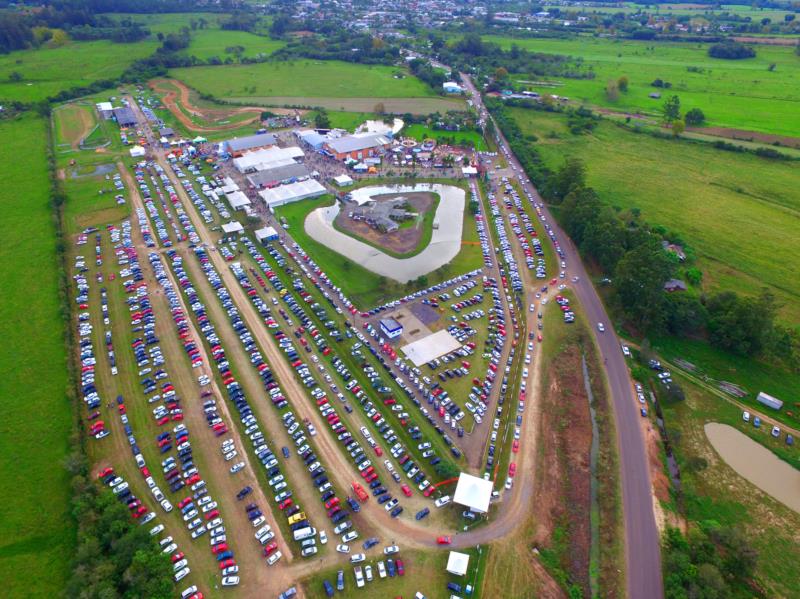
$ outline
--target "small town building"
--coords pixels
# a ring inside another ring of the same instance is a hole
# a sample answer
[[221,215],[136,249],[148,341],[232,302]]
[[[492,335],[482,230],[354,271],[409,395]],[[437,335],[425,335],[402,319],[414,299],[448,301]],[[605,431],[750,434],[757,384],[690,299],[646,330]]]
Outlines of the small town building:
[[266,227],[256,230],[255,233],[256,238],[260,243],[265,244],[271,241],[279,240],[279,236],[276,230],[273,227],[267,226]]
[[111,102],[104,101],[106,102],[99,102],[96,104],[96,108],[101,117],[106,120],[111,119],[113,115],[113,108]]
[[230,205],[233,210],[244,210],[251,205],[251,200],[242,192],[238,190],[226,195],[226,197]]
[[401,336],[403,329],[402,325],[398,321],[393,318],[384,318],[379,321],[379,326],[382,333],[389,339],[395,339]]
[[684,281],[677,279],[669,279],[664,285],[664,290],[668,292],[678,292],[687,290],[687,285]]
[[466,167],[462,167],[462,174],[466,177],[472,177],[477,175],[478,171],[476,167],[472,166],[464,166]]
[[131,108],[124,106],[122,107],[114,108],[113,111],[114,118],[119,126],[122,128],[133,127],[138,123],[135,115]]
[[328,140],[327,136],[321,134],[313,130],[304,130],[302,131],[297,131],[296,136],[304,143],[315,150],[322,150],[324,143]]
[[334,183],[338,186],[341,187],[352,185],[354,182],[352,178],[345,174],[341,174],[333,178]]
[[175,134],[174,130],[170,127],[163,127],[159,129],[159,135],[166,138],[173,137]]
[[464,90],[462,86],[457,83],[453,81],[447,81],[442,84],[443,89],[445,93],[452,94],[461,94]]
[[237,221],[232,221],[228,223],[223,223],[221,227],[223,232],[223,240],[227,240],[235,238],[239,234],[243,232],[244,230],[243,226]]
[[757,396],[757,401],[771,408],[776,410],[780,410],[783,405],[783,401],[776,398],[768,394],[763,392],[759,392]]
[[145,156],[146,151],[144,147],[138,145],[134,145],[129,151],[131,156],[135,158]]
[[283,183],[290,183],[302,179],[308,178],[310,175],[308,168],[302,164],[293,162],[290,164],[270,167],[246,176],[247,180],[256,188],[273,187]]

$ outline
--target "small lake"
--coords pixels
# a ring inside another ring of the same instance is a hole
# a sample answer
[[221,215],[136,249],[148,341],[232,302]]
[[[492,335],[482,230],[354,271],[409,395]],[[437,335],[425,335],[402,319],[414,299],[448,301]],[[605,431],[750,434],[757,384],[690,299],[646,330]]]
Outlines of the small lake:
[[800,471],[780,459],[769,450],[732,426],[718,423],[707,423],[704,428],[709,441],[725,462],[739,474],[766,493],[800,514]]

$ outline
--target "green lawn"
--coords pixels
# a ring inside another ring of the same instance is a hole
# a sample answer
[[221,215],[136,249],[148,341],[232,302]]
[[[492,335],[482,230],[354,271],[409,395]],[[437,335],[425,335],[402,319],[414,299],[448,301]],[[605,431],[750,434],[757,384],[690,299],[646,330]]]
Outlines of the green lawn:
[[302,60],[291,62],[274,62],[220,67],[212,66],[173,69],[170,74],[201,92],[210,93],[217,97],[297,97],[316,98],[383,97],[405,98],[434,96],[433,91],[419,80],[411,76],[395,79],[394,74],[403,72],[398,68],[379,65],[370,66],[335,61]]
[[69,560],[75,545],[75,529],[69,515],[70,483],[63,462],[68,452],[68,438],[72,430],[72,405],[66,395],[68,383],[62,314],[60,310],[55,230],[49,203],[49,180],[45,155],[46,134],[44,121],[32,116],[0,123],[0,135],[4,141],[0,150],[0,158],[4,164],[14,164],[5,173],[0,212],[5,241],[0,248],[0,287],[3,291],[0,307],[0,332],[5,344],[4,358],[0,365],[0,400],[4,417],[0,422],[0,574],[7,597],[57,596],[62,592],[69,570]]
[[[407,286],[384,281],[377,275],[358,265],[353,263],[334,251],[310,238],[305,232],[303,224],[307,215],[316,208],[331,204],[332,196],[327,195],[311,200],[305,200],[286,205],[276,210],[277,217],[285,217],[290,227],[288,232],[309,254],[354,303],[361,309],[366,309],[417,289],[417,286]],[[465,208],[463,240],[473,242],[462,246],[461,250],[448,265],[427,275],[428,285],[477,268],[482,264],[482,255],[473,218]],[[365,184],[380,184],[382,180],[364,181]]]
[[[623,111],[659,112],[665,96],[673,93],[680,97],[683,111],[696,107],[703,110],[710,126],[728,127],[782,135],[800,136],[800,111],[796,108],[800,97],[800,61],[794,53],[794,47],[760,45],[756,47],[757,56],[753,59],[737,60],[714,59],[707,55],[708,44],[646,42],[587,37],[564,39],[514,39],[509,37],[488,36],[484,38],[507,48],[514,44],[531,51],[571,56],[577,60],[573,70],[583,73],[594,73],[595,79],[543,78],[563,84],[555,88],[531,87],[541,93],[553,93],[591,104]],[[609,101],[604,92],[608,81],[625,75],[630,79],[629,92],[620,94],[618,101]],[[672,89],[656,89],[649,84],[657,78],[672,83]],[[661,92],[662,100],[655,100],[647,97],[652,92]],[[533,80],[527,74],[512,76],[516,80]],[[773,62],[776,66],[773,72],[767,70]],[[688,67],[698,68],[698,72],[689,72]]]
[[[374,120],[379,116],[369,112],[357,112],[335,111],[332,110],[327,112],[330,121],[331,127],[345,129],[352,132],[360,125],[367,120]],[[313,120],[314,115],[310,114],[308,118]]]
[[681,235],[697,254],[699,267],[703,270],[705,289],[736,289],[753,295],[766,285],[784,304],[782,315],[792,322],[800,322],[800,272],[796,258],[800,248],[800,194],[800,171],[794,162],[769,161],[752,155],[721,151],[704,144],[680,140],[658,139],[646,134],[636,134],[604,120],[591,135],[575,136],[567,131],[563,115],[513,108],[512,113],[524,131],[539,136],[536,146],[547,164],[557,168],[567,156],[577,156],[587,164],[588,180],[608,205],[624,208],[640,208],[644,219],[654,225],[663,225]]
[[[134,61],[149,55],[156,49],[157,41],[144,41],[131,44],[120,44],[102,40],[100,41],[70,42],[59,48],[42,48],[18,51],[0,56],[0,99],[5,101],[14,100],[28,102],[41,100],[69,88],[87,84],[100,79],[112,79],[117,77]],[[15,71],[22,75],[22,80],[17,82],[11,81],[8,76]]]
[[401,133],[404,136],[410,137],[421,141],[430,138],[434,139],[440,143],[447,143],[451,140],[454,140],[456,144],[472,146],[479,151],[487,151],[488,149],[486,142],[480,132],[473,130],[449,132],[451,131],[435,130],[420,124],[414,124],[405,127]]
[[254,57],[260,54],[269,55],[286,45],[283,41],[273,40],[269,38],[242,31],[214,30],[207,29],[193,32],[189,47],[185,52],[202,60],[215,56],[224,61],[229,57],[236,60],[234,53],[226,52],[226,48],[237,46],[245,47],[242,56],[247,57]]

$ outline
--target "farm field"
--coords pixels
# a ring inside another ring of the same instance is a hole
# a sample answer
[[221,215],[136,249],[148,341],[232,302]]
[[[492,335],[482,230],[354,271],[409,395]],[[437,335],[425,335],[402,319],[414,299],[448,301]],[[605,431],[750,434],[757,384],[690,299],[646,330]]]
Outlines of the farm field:
[[[143,41],[132,44],[124,44],[101,40],[100,41],[70,42],[58,48],[43,48],[18,51],[0,56],[0,97],[5,101],[15,100],[25,102],[35,102],[54,95],[65,89],[88,84],[99,79],[112,79],[119,76],[129,64],[152,53],[158,45],[157,41]],[[14,71],[22,75],[21,81],[12,81],[8,78]]]
[[0,521],[0,573],[6,596],[56,596],[62,591],[69,572],[69,559],[75,545],[75,528],[70,517],[70,480],[62,464],[68,452],[68,439],[73,428],[73,408],[66,394],[68,383],[62,312],[60,308],[55,230],[49,203],[49,181],[46,159],[46,133],[44,120],[31,116],[0,123],[0,134],[4,140],[0,155],[4,164],[15,163],[18,168],[7,170],[0,199],[3,205],[2,222],[6,239],[0,250],[0,286],[3,290],[3,301],[0,305],[0,331],[6,345],[5,357],[0,366],[0,399],[5,417],[0,425],[0,503],[4,508]]
[[245,49],[240,56],[251,58],[260,55],[269,55],[286,45],[284,42],[242,31],[232,31],[217,29],[206,29],[192,32],[191,43],[184,53],[202,60],[206,60],[212,57],[216,57],[224,61],[229,57],[236,61],[235,53],[226,50],[239,45]]
[[[757,45],[755,58],[744,60],[715,59],[707,56],[707,44],[637,42],[587,37],[568,39],[514,39],[509,37],[487,36],[483,38],[509,49],[513,44],[531,51],[571,56],[579,61],[578,72],[594,73],[593,79],[540,78],[558,83],[555,87],[529,86],[535,91],[565,96],[572,100],[619,111],[642,112],[648,114],[659,114],[664,98],[674,94],[680,97],[682,111],[700,107],[706,117],[706,125],[796,137],[800,137],[800,111],[796,109],[800,96],[800,64],[792,47]],[[626,75],[629,80],[629,92],[619,94],[619,100],[609,101],[605,92],[607,82]],[[650,86],[657,77],[672,84],[671,89],[661,89]],[[511,76],[518,81],[531,80],[525,73]],[[660,92],[663,99],[652,99],[647,96],[653,92]],[[774,71],[767,70],[774,62]]]
[[636,134],[603,120],[591,134],[576,137],[567,130],[564,117],[550,113],[515,108],[511,112],[524,131],[540,138],[536,145],[548,166],[557,168],[567,155],[581,158],[587,166],[587,180],[609,205],[624,208],[640,208],[644,219],[654,225],[663,225],[681,235],[697,254],[699,267],[704,273],[704,287],[708,289],[733,289],[756,295],[765,285],[783,302],[782,317],[792,322],[800,322],[800,276],[793,258],[800,249],[797,232],[800,215],[800,199],[794,191],[800,182],[800,175],[793,163],[769,160],[746,154],[726,152],[705,145],[680,140],[658,139],[646,134]]
[[686,15],[695,16],[728,14],[743,18],[749,17],[754,20],[759,20],[763,18],[769,18],[774,21],[783,21],[784,15],[793,13],[789,10],[757,8],[750,6],[732,4],[715,6],[705,6],[693,3],[656,4],[652,5],[629,2],[624,2],[619,5],[576,7],[562,7],[555,5],[546,5],[543,10],[562,9],[566,8],[567,12],[577,8],[587,13],[610,14],[624,13],[629,14],[641,11],[648,14],[665,16],[666,15],[682,16]]

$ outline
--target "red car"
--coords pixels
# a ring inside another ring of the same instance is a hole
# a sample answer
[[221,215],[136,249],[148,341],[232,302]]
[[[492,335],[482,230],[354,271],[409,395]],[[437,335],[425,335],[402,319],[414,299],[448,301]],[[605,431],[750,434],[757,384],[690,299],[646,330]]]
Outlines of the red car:
[[263,552],[264,556],[267,557],[274,552],[277,548],[278,547],[276,542],[271,542],[265,546]]
[[205,519],[208,521],[212,520],[220,515],[219,510],[215,509],[205,514]]
[[508,475],[513,478],[515,476],[516,470],[516,464],[512,461],[509,465]]
[[518,440],[514,440],[512,444],[512,450],[514,453],[518,453],[519,449],[519,442]]
[[452,541],[451,536],[439,536],[437,539],[437,544],[442,545],[447,545],[451,544]]
[[283,510],[287,508],[293,504],[293,502],[291,498],[287,498],[287,499],[283,501],[278,504],[279,509]]
[[212,546],[212,552],[213,554],[217,554],[228,550],[229,548],[227,543],[226,542],[222,542]]
[[399,576],[403,576],[405,572],[404,565],[403,561],[401,559],[397,559],[396,562],[397,572]]
[[177,552],[171,556],[171,559],[173,563],[177,562],[184,558],[185,556],[183,552]]
[[404,483],[401,487],[401,490],[406,497],[411,497],[412,493],[408,485]]
[[114,472],[113,468],[109,467],[107,467],[99,472],[98,474],[98,478],[101,479],[105,477],[114,473]]
[[228,558],[230,559],[226,559],[219,562],[219,566],[220,570],[236,565],[236,561],[232,558]]

